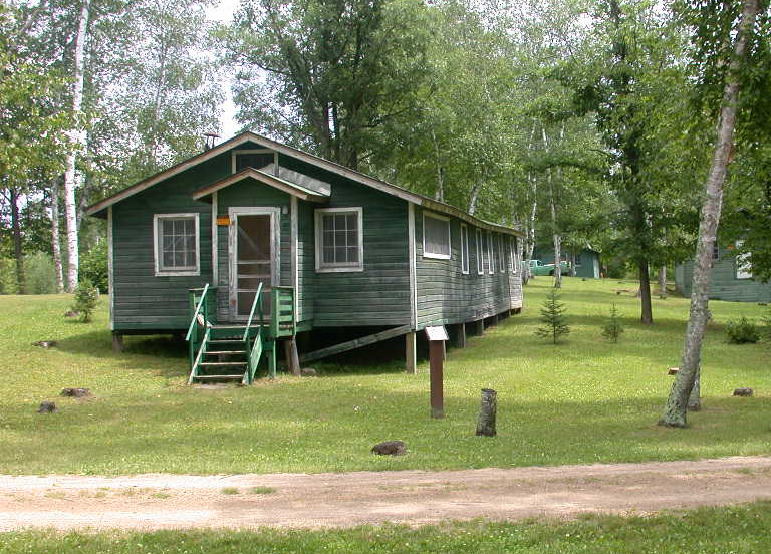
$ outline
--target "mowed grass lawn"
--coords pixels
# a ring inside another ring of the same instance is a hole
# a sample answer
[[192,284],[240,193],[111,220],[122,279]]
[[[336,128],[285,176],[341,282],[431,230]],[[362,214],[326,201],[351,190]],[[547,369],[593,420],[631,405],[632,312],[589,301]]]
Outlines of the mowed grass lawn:
[[[683,298],[654,299],[655,326],[640,326],[635,282],[566,280],[561,298],[567,305],[572,333],[557,347],[533,335],[551,279],[542,277],[525,287],[526,309],[478,337],[470,337],[468,349],[451,349],[445,368],[445,420],[430,420],[428,366],[424,360],[417,375],[404,374],[402,360],[378,367],[313,364],[321,376],[305,379],[281,374],[275,381],[259,380],[254,386],[213,389],[187,387],[187,351],[169,339],[129,337],[123,354],[112,353],[104,299],[94,322],[85,325],[61,317],[71,301],[67,296],[0,296],[0,371],[4,377],[0,393],[0,472],[10,474],[80,473],[84,474],[296,472],[471,468],[692,459],[740,455],[770,454],[771,446],[771,344],[728,345],[719,324],[742,315],[757,319],[768,309],[754,304],[711,302],[715,323],[711,324],[703,354],[702,387],[705,410],[689,415],[690,430],[669,430],[656,425],[672,381],[666,368],[678,365],[689,304]],[[482,387],[498,390],[498,438],[480,438],[473,436]],[[627,327],[618,345],[602,340],[599,328],[614,301]],[[409,455],[395,458],[374,456],[368,452],[374,443],[395,438],[408,442]],[[88,400],[59,398],[58,393],[65,386],[89,387],[95,396]],[[35,411],[42,400],[55,400],[61,411],[40,415]],[[753,398],[731,397],[734,387],[754,387]],[[60,346],[47,350],[30,345],[34,340],[57,340]]]

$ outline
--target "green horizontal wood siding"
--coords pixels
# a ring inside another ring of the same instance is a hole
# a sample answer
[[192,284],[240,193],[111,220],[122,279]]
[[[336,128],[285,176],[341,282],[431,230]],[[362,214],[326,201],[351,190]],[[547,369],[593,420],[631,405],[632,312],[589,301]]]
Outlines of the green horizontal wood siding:
[[[491,275],[486,264],[483,275],[478,274],[477,267],[478,256],[475,227],[468,224],[469,252],[469,274],[462,274],[460,220],[454,218],[450,219],[451,259],[436,259],[424,257],[423,242],[423,210],[416,208],[415,237],[416,248],[418,329],[430,325],[450,324],[476,320],[494,315],[509,309],[522,307],[521,269],[512,274],[508,244],[504,241],[505,271],[501,272],[498,265],[498,251],[496,246],[496,267]],[[483,250],[487,248],[487,240],[492,235],[495,239],[494,245],[502,238],[508,242],[508,236],[497,233],[489,234],[484,230]]]
[[[113,329],[118,330],[186,329],[189,323],[188,288],[201,287],[212,280],[211,217],[211,205],[192,200],[191,193],[197,188],[221,178],[230,171],[230,156],[225,154],[169,179],[161,185],[149,189],[112,206],[113,274]],[[153,215],[165,213],[199,213],[200,276],[155,276]]]
[[[735,252],[722,247],[719,250],[719,259],[713,261],[712,280],[709,298],[717,300],[747,302],[771,302],[771,283],[764,283],[755,279],[737,279],[736,274],[736,265]],[[684,296],[689,297],[692,293],[692,285],[694,266],[694,261],[688,261],[676,266],[675,277],[677,290]]]

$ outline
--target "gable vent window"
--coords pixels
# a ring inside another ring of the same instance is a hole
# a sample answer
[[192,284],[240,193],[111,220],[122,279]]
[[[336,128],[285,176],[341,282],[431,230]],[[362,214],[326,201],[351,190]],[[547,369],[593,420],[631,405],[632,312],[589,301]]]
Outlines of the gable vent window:
[[272,174],[275,172],[276,156],[274,152],[264,150],[262,151],[233,151],[232,168],[234,174],[243,171],[244,169],[251,168],[265,171]]
[[320,209],[315,212],[315,227],[317,243],[316,248],[316,270],[320,272],[330,272],[363,271],[362,224],[362,208],[332,208],[330,209]]
[[450,223],[449,219],[425,213],[424,216],[424,257],[440,259],[451,259],[450,234]]
[[156,214],[154,218],[155,260],[156,275],[199,275],[199,214]]

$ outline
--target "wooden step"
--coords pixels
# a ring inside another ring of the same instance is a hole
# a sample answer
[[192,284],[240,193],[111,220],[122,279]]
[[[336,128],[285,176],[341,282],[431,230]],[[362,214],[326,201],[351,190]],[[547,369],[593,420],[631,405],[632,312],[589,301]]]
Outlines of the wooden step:
[[239,343],[243,344],[244,343],[243,339],[220,339],[212,338],[214,339],[209,339],[208,343]]
[[244,350],[222,350],[220,351],[209,351],[205,352],[205,354],[210,355],[229,355],[244,354],[247,352]]
[[243,379],[243,374],[221,374],[219,375],[196,375],[195,378],[196,379]]
[[234,361],[230,362],[202,362],[198,365],[203,366],[222,366],[243,365],[247,365],[247,361]]

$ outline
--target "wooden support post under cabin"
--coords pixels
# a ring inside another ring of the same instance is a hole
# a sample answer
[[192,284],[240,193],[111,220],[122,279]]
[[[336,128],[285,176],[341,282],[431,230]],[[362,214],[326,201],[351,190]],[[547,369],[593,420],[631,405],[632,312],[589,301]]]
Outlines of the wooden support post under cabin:
[[112,333],[112,347],[113,351],[117,352],[121,352],[123,349],[123,335],[116,333]]
[[445,361],[447,360],[447,341],[442,341],[442,360]]
[[499,318],[498,314],[494,314],[490,319],[491,319],[490,325],[493,326],[498,324],[499,322]]
[[310,336],[310,331],[304,331],[302,332],[298,332],[296,336],[297,346],[299,352],[309,352],[311,343]]
[[459,348],[464,348],[467,346],[466,335],[465,323],[462,322],[456,325],[456,329],[455,346]]
[[417,366],[417,334],[414,330],[405,334],[406,350],[406,372],[410,374],[415,374]]
[[480,319],[473,322],[474,328],[474,334],[478,336],[480,336],[484,334],[484,319]]
[[287,367],[290,372],[295,375],[300,375],[300,365],[295,338],[292,337],[284,341],[284,345]]

